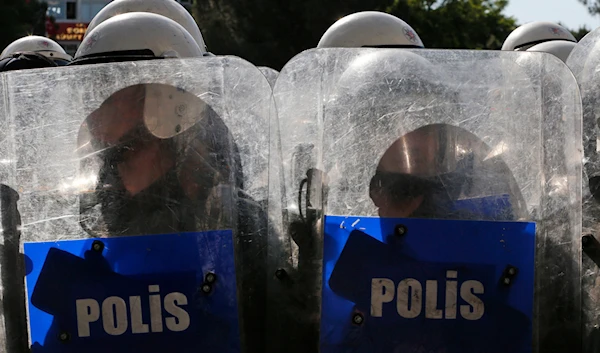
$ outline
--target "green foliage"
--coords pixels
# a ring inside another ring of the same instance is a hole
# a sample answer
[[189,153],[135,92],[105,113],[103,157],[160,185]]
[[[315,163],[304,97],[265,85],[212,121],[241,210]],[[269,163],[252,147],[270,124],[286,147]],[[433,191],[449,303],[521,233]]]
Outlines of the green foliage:
[[[388,12],[408,22],[417,31],[427,48],[499,49],[503,41],[516,26],[515,19],[502,14],[509,0],[302,0],[196,0],[192,12],[202,31],[210,51],[216,54],[229,54],[243,57],[254,63],[279,69],[296,54],[316,46],[323,33],[338,19],[350,13],[367,10],[376,10]],[[4,27],[0,34],[0,49],[25,34],[44,34],[46,4],[36,0],[1,0],[0,5],[0,20]],[[573,33],[581,36],[588,31],[583,28]]]
[[0,0],[0,23],[2,23],[2,29],[0,32],[0,49],[2,49],[15,40],[26,35],[33,34],[44,35],[45,31],[45,15],[48,4],[35,0]]
[[516,26],[515,20],[502,14],[508,0],[307,0],[301,1],[279,0],[197,0],[193,12],[205,37],[209,49],[216,54],[231,54],[246,58],[255,64],[268,66],[279,69],[291,58],[302,51],[316,46],[320,38],[330,25],[343,16],[359,11],[370,10],[386,11],[406,21],[416,30],[427,47],[438,48],[498,49],[506,37]]
[[600,14],[600,0],[579,0],[579,2],[583,4],[587,8],[589,13],[593,15],[597,15]]
[[298,1],[276,0],[198,0],[195,5],[193,13],[202,31],[210,51],[219,54],[230,54],[242,56],[256,64],[279,68],[285,64],[289,59],[303,50],[315,47],[321,36],[330,25],[342,16],[356,11],[372,9],[384,9],[391,0],[310,0]]
[[[587,8],[589,13],[596,16],[600,14],[600,0],[579,0],[579,2],[583,4]],[[585,26],[580,26],[579,30],[571,30],[571,31],[578,41],[582,39],[589,32],[595,28],[589,29]]]
[[507,0],[396,0],[394,4],[388,8],[388,12],[408,22],[417,32],[427,48],[465,49],[500,49],[505,38],[517,27],[515,19],[504,15],[503,12],[508,3]]
[[581,26],[576,30],[567,28],[563,23],[559,22],[557,23],[562,26],[571,32],[576,39],[578,41],[579,41],[586,35],[592,30],[588,29],[586,25]]
[[575,37],[577,40],[578,41],[579,41],[586,35],[591,31],[587,26],[580,26],[579,29],[575,30],[571,30],[571,32]]

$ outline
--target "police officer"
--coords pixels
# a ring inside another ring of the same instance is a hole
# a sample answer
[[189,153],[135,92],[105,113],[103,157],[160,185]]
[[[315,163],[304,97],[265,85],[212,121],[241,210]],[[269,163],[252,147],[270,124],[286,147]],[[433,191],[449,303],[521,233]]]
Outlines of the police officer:
[[[94,190],[80,196],[81,225],[91,237],[172,233],[234,228],[237,283],[241,321],[240,329],[244,351],[255,352],[264,351],[266,335],[262,317],[266,311],[265,278],[266,271],[263,267],[261,244],[266,240],[267,220],[265,211],[244,192],[244,180],[238,148],[225,124],[210,106],[197,97],[178,87],[160,84],[142,84],[127,87],[114,93],[96,110],[87,117],[79,132],[79,151],[82,159],[81,172],[97,170],[97,184]],[[148,12],[132,12],[114,16],[99,24],[89,32],[78,50],[72,65],[198,57],[203,55],[203,50],[185,28],[169,18]],[[36,352],[60,347],[59,336],[62,318],[56,317],[43,346],[34,347]],[[118,258],[128,258],[127,249],[120,249]],[[64,349],[81,350],[74,343]],[[121,261],[113,256],[109,261]]]

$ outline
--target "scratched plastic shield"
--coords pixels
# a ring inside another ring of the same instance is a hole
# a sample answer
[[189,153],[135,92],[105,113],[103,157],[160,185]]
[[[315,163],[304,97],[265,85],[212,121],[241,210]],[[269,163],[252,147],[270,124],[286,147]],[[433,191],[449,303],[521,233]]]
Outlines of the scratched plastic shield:
[[279,74],[280,73],[276,70],[269,67],[263,66],[257,68],[259,68],[259,69],[265,76],[269,82],[269,84],[273,87]]
[[269,260],[286,271],[279,281],[284,320],[291,322],[281,326],[281,335],[291,337],[288,350],[332,352],[553,352],[577,350],[581,335],[580,305],[581,159],[581,102],[574,77],[563,63],[548,54],[435,50],[359,49],[320,49],[306,51],[292,59],[282,70],[273,89],[281,137],[279,166],[275,160],[270,168],[281,168],[284,190],[281,198],[284,236],[269,249]]
[[205,349],[234,352],[263,350],[264,324],[260,319],[265,311],[265,255],[267,231],[269,128],[272,111],[272,91],[263,74],[256,67],[237,57],[214,57],[201,59],[119,63],[9,73],[2,76],[0,167],[2,230],[1,274],[3,303],[0,338],[2,352],[40,352],[201,350]]
[[600,349],[600,331],[598,327],[598,321],[600,317],[600,278],[599,274],[600,254],[600,243],[598,243],[600,227],[600,220],[599,216],[600,208],[598,182],[600,178],[600,158],[598,147],[598,139],[600,128],[598,124],[600,95],[598,79],[598,69],[600,65],[600,31],[594,30],[584,37],[573,50],[567,61],[567,64],[575,76],[578,82],[583,106],[583,148],[584,152],[583,167],[583,249],[584,253],[582,259],[582,313],[584,325],[584,352],[593,352]]

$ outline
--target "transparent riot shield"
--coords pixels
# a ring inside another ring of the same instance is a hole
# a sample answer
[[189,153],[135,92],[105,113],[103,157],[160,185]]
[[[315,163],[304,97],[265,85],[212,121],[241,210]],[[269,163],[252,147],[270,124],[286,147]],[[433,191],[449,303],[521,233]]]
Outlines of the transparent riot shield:
[[279,74],[279,72],[271,68],[263,66],[257,68],[263,73],[263,74],[267,79],[272,88],[273,87]]
[[281,161],[285,188],[283,199],[284,226],[292,244],[289,255],[270,250],[269,257],[279,259],[287,275],[279,284],[289,291],[285,311],[291,323],[282,325],[280,334],[291,337],[287,351],[356,352],[578,352],[581,338],[580,301],[581,162],[581,105],[576,83],[567,66],[552,56],[539,53],[385,49],[321,49],[303,52],[288,63],[281,72],[274,88],[281,137]]
[[584,254],[582,258],[582,317],[584,329],[584,352],[597,352],[600,348],[600,273],[599,269],[600,261],[600,245],[599,241],[600,221],[600,158],[598,147],[598,139],[600,128],[598,121],[600,112],[598,105],[600,98],[600,85],[597,71],[600,64],[600,31],[595,30],[584,37],[573,50],[566,63],[572,71],[578,82],[583,106],[583,148],[584,152],[583,167],[583,225],[582,242]]
[[236,57],[214,57],[190,60],[166,60],[107,64],[9,73],[2,77],[1,158],[0,169],[3,246],[1,256],[3,323],[0,339],[3,352],[188,352],[194,351],[253,352],[264,350],[265,275],[267,220],[269,123],[272,106],[272,90],[259,69]]

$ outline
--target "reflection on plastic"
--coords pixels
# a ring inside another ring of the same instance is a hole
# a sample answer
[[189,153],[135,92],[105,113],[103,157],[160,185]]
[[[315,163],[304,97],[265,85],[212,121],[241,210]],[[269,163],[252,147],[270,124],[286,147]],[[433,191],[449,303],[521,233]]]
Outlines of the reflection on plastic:
[[321,326],[321,352],[352,352],[531,352],[534,275],[535,224],[522,222],[455,221],[437,220],[326,216],[324,248],[322,321]]
[[31,272],[27,277],[32,353],[77,352],[190,352],[202,351],[239,352],[240,346],[235,273],[231,230],[210,232],[79,240],[25,244],[25,255],[31,259]]

